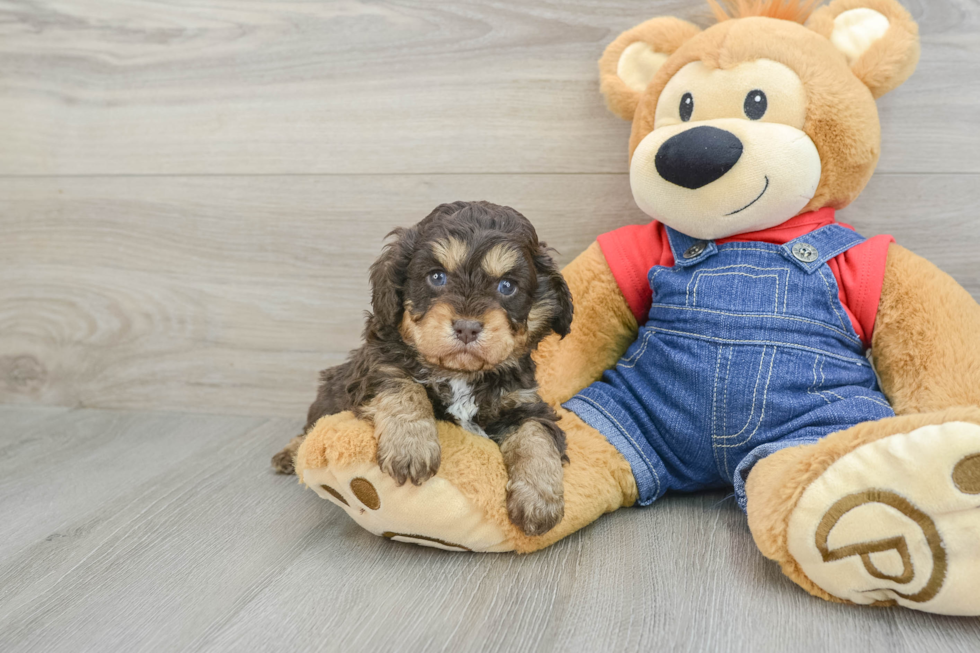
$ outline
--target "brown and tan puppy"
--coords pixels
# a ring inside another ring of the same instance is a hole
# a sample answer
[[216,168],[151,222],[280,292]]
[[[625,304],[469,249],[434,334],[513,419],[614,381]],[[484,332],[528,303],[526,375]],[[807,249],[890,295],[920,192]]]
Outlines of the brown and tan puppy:
[[567,459],[564,433],[557,425],[558,415],[538,395],[532,351],[549,333],[568,334],[572,318],[571,296],[563,278],[530,222],[516,210],[483,202],[458,202],[439,206],[415,227],[393,231],[396,237],[371,269],[373,313],[368,316],[363,345],[342,365],[322,371],[319,393],[311,407],[305,431],[273,458],[273,466],[279,473],[293,473],[294,456],[307,433],[321,417],[348,410],[373,422],[378,440],[377,459],[382,470],[400,484],[420,485],[437,473],[442,458],[435,420],[451,421],[499,443],[508,472],[508,511],[512,521],[528,534],[545,533],[561,520],[563,513],[562,461]]

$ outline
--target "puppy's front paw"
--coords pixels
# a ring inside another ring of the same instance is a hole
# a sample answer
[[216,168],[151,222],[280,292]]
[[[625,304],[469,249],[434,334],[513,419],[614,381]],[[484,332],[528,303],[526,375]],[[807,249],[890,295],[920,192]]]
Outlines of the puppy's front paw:
[[295,455],[294,451],[287,447],[273,456],[271,463],[274,471],[279,474],[291,475],[295,473],[294,465]]
[[562,456],[556,444],[555,432],[561,433],[552,423],[546,424],[532,420],[525,423],[502,443],[501,451],[508,474],[507,493],[507,507],[510,520],[528,536],[536,536],[548,532],[562,520],[564,512]]
[[276,473],[290,475],[295,473],[295,458],[300,446],[305,438],[305,433],[291,439],[287,446],[273,456],[271,463],[273,468]]
[[434,419],[420,419],[422,420],[389,421],[384,430],[378,433],[378,463],[382,470],[402,485],[409,480],[415,485],[420,485],[437,473],[441,462],[441,452],[436,425]]
[[511,479],[507,485],[507,507],[510,520],[528,536],[542,535],[550,530],[562,520],[564,513],[563,489],[560,482],[556,485],[543,482],[539,479]]

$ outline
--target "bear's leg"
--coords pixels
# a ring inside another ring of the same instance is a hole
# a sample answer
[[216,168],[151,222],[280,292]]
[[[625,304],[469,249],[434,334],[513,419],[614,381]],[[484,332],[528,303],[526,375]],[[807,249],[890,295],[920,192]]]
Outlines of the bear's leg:
[[559,424],[566,433],[569,462],[563,468],[565,513],[558,525],[540,536],[529,537],[509,521],[507,510],[507,476],[500,450],[495,443],[446,422],[437,423],[443,459],[438,474],[418,487],[410,484],[399,486],[379,469],[376,460],[376,441],[372,425],[345,413],[324,417],[312,428],[296,455],[296,469],[301,481],[325,499],[335,503],[368,532],[391,539],[451,550],[530,552],[545,547],[594,521],[602,514],[636,502],[636,486],[629,464],[603,436],[571,413],[559,409],[562,418]]
[[778,562],[788,577],[812,594],[831,601],[884,605],[897,604],[923,611],[954,615],[980,615],[980,458],[980,408],[952,408],[935,413],[900,416],[862,424],[831,435],[814,444],[791,447],[768,456],[754,465],[746,483],[747,509],[750,528],[762,554]]

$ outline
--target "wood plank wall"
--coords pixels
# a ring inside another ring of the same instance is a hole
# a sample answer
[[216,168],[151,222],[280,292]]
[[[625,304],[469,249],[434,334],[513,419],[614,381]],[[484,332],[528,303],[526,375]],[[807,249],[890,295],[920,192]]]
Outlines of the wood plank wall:
[[[313,397],[317,369],[336,363],[357,343],[368,294],[366,271],[391,227],[413,223],[443,200],[484,199],[515,206],[535,222],[541,235],[568,261],[604,230],[647,220],[631,202],[625,149],[630,126],[606,112],[598,90],[596,59],[617,33],[654,15],[673,14],[704,23],[707,15],[701,0],[370,2],[84,0],[20,2],[0,2],[0,402],[298,416]],[[884,142],[879,171],[862,197],[840,215],[867,235],[886,232],[933,260],[980,298],[980,7],[975,0],[905,0],[922,30],[923,58],[913,80],[880,101]]]

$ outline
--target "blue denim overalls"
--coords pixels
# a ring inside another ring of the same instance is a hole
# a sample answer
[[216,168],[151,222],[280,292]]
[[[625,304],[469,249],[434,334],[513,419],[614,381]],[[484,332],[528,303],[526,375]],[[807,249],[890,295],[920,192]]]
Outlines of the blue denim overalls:
[[648,274],[654,297],[648,320],[624,358],[596,382],[564,405],[600,432],[628,459],[639,489],[639,505],[648,505],[669,490],[687,491],[734,486],[739,505],[745,510],[744,482],[755,462],[785,447],[805,444],[860,423],[895,415],[879,387],[862,344],[840,302],[837,281],[826,262],[865,240],[860,235],[839,225],[828,225],[781,246],[760,242],[715,243],[696,240],[668,228],[669,241],[676,262],[673,267],[655,266]]

